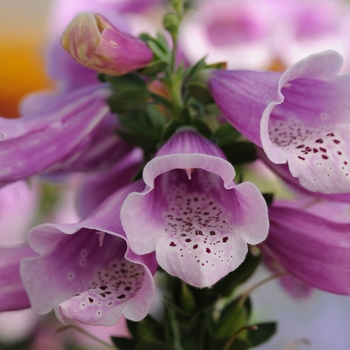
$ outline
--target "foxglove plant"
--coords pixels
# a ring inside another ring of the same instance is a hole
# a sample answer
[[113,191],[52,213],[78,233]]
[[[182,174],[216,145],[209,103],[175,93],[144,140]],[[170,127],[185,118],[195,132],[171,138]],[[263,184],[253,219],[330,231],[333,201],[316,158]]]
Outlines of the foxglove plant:
[[[304,297],[314,288],[345,295],[350,294],[348,222],[336,223],[295,207],[282,206],[275,198],[279,193],[262,193],[254,183],[245,180],[249,173],[245,166],[260,158],[287,184],[309,196],[321,193],[324,199],[347,202],[349,190],[347,150],[348,138],[348,75],[338,75],[342,60],[336,52],[329,51],[311,56],[295,64],[284,72],[226,71],[223,64],[207,64],[204,58],[192,66],[181,60],[178,49],[179,26],[188,9],[188,4],[181,0],[172,0],[169,12],[164,15],[163,22],[166,34],[131,36],[102,15],[86,12],[76,16],[63,32],[62,45],[74,60],[85,67],[71,75],[72,64],[62,65],[60,92],[30,96],[21,104],[22,117],[17,120],[1,120],[0,159],[3,165],[0,175],[1,185],[41,174],[52,181],[65,179],[78,172],[81,180],[76,198],[80,221],[66,224],[41,224],[28,231],[28,244],[18,247],[3,247],[0,259],[0,304],[3,311],[31,306],[38,314],[46,314],[53,310],[60,321],[66,324],[76,321],[84,324],[108,326],[115,324],[123,314],[127,319],[131,338],[112,337],[113,345],[120,349],[229,350],[253,348],[268,340],[276,331],[276,322],[252,323],[250,316],[252,308],[249,292],[238,294],[236,289],[252,276],[263,259],[277,273],[269,279],[284,276],[283,283],[293,296]],[[156,282],[160,282],[160,293],[164,292],[164,313],[157,310],[160,321],[148,314],[156,294]],[[90,79],[92,70],[96,71],[96,78]],[[230,122],[225,124],[222,115]]]

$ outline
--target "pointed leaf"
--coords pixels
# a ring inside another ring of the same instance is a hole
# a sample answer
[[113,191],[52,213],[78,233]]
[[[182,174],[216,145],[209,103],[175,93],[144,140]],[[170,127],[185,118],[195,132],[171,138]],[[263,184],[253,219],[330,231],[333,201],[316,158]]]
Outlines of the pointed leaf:
[[250,330],[248,331],[248,335],[247,337],[253,346],[257,346],[269,340],[277,331],[277,323],[275,322],[268,322],[264,323],[257,324],[255,325],[259,328],[256,330]]
[[136,344],[136,341],[132,339],[128,338],[120,337],[116,337],[112,336],[111,339],[113,344],[120,350],[133,350]]

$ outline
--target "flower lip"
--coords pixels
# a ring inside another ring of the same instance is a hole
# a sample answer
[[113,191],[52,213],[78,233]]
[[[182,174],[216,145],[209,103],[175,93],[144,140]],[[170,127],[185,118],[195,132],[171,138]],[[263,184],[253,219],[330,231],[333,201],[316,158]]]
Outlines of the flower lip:
[[[127,243],[124,232],[116,214],[120,209],[121,204],[128,193],[139,190],[144,185],[139,181],[126,186],[112,195],[90,214],[88,218],[77,224],[58,225],[46,224],[33,228],[29,233],[29,241],[31,245],[41,256],[22,260],[21,273],[24,285],[29,296],[33,309],[40,314],[46,314],[54,308],[58,317],[64,322],[68,319],[74,319],[87,324],[109,326],[116,323],[122,313],[131,320],[138,321],[145,317],[153,300],[155,291],[153,276],[157,267],[153,254],[138,256],[131,251]],[[41,293],[45,287],[45,294]],[[38,275],[42,276],[39,281]]]

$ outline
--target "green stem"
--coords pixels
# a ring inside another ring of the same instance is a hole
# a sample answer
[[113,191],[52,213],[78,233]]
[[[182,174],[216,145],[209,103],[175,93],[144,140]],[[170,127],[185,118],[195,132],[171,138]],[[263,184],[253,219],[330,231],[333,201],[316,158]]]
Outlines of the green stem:
[[62,327],[57,330],[57,333],[62,332],[70,328],[72,328],[81,333],[89,337],[99,343],[105,346],[110,349],[117,350],[118,350],[116,347],[109,344],[100,339],[88,332],[81,328],[77,326],[72,325],[68,325]]

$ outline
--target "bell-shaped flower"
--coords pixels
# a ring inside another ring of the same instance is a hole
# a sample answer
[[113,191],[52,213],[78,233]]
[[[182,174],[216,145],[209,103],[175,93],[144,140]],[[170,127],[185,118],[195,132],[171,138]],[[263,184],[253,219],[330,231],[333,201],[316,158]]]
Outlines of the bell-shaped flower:
[[301,210],[286,207],[272,206],[269,208],[270,228],[268,237],[262,245],[262,249],[294,276],[313,287],[333,293],[337,294],[350,295],[350,256],[349,252],[350,246],[350,223],[343,223],[333,222],[326,219]]
[[122,314],[127,318],[134,321],[139,321],[147,315],[155,294],[155,286],[153,278],[157,265],[153,254],[138,256],[129,249],[119,218],[121,204],[130,191],[139,191],[144,185],[139,181],[128,186],[113,194],[86,219],[76,224],[43,224],[32,229],[29,233],[29,244],[40,256],[23,260],[21,264],[21,276],[33,310],[39,314],[45,314],[54,309],[59,319],[65,323],[69,318],[86,324],[108,326],[116,324]]
[[291,174],[300,180],[301,185],[312,191],[327,193],[345,193],[350,191],[350,166],[348,156],[349,139],[350,83],[350,75],[338,75],[342,65],[342,57],[334,51],[326,51],[308,57],[292,66],[283,73],[246,71],[217,71],[212,74],[210,82],[210,89],[216,102],[228,121],[250,140],[262,147],[270,160],[278,164],[288,163]]
[[26,244],[26,245],[7,247],[4,246],[0,247],[0,312],[7,311],[11,311],[25,309],[30,307],[30,303],[22,282],[20,274],[20,263],[22,259],[35,256],[36,252],[33,250]]
[[[102,125],[105,125],[105,119],[109,117],[109,110],[106,100],[110,92],[109,88],[99,83],[99,85],[80,89],[64,94],[48,98],[49,103],[45,104],[41,101],[41,109],[36,109],[27,102],[26,106],[31,112],[18,119],[10,119],[0,118],[0,160],[1,164],[0,181],[1,185],[39,173],[49,173],[65,168],[82,155],[89,149]],[[87,158],[91,160],[92,154]]]
[[146,186],[142,193],[132,193],[126,198],[121,211],[121,219],[130,247],[138,254],[145,254],[155,251],[158,263],[165,271],[196,287],[207,287],[212,285],[231,271],[237,268],[244,259],[247,252],[247,244],[258,244],[266,238],[268,227],[267,207],[259,190],[251,183],[243,183],[238,185],[234,184],[235,171],[222,152],[215,144],[201,136],[195,130],[186,128],[179,131],[161,147],[157,154],[144,168],[143,177]]
[[79,63],[94,70],[111,75],[122,75],[150,64],[154,54],[142,40],[120,31],[116,28],[106,19],[103,16],[90,13],[81,13],[75,17],[65,30],[62,36],[62,47]]

